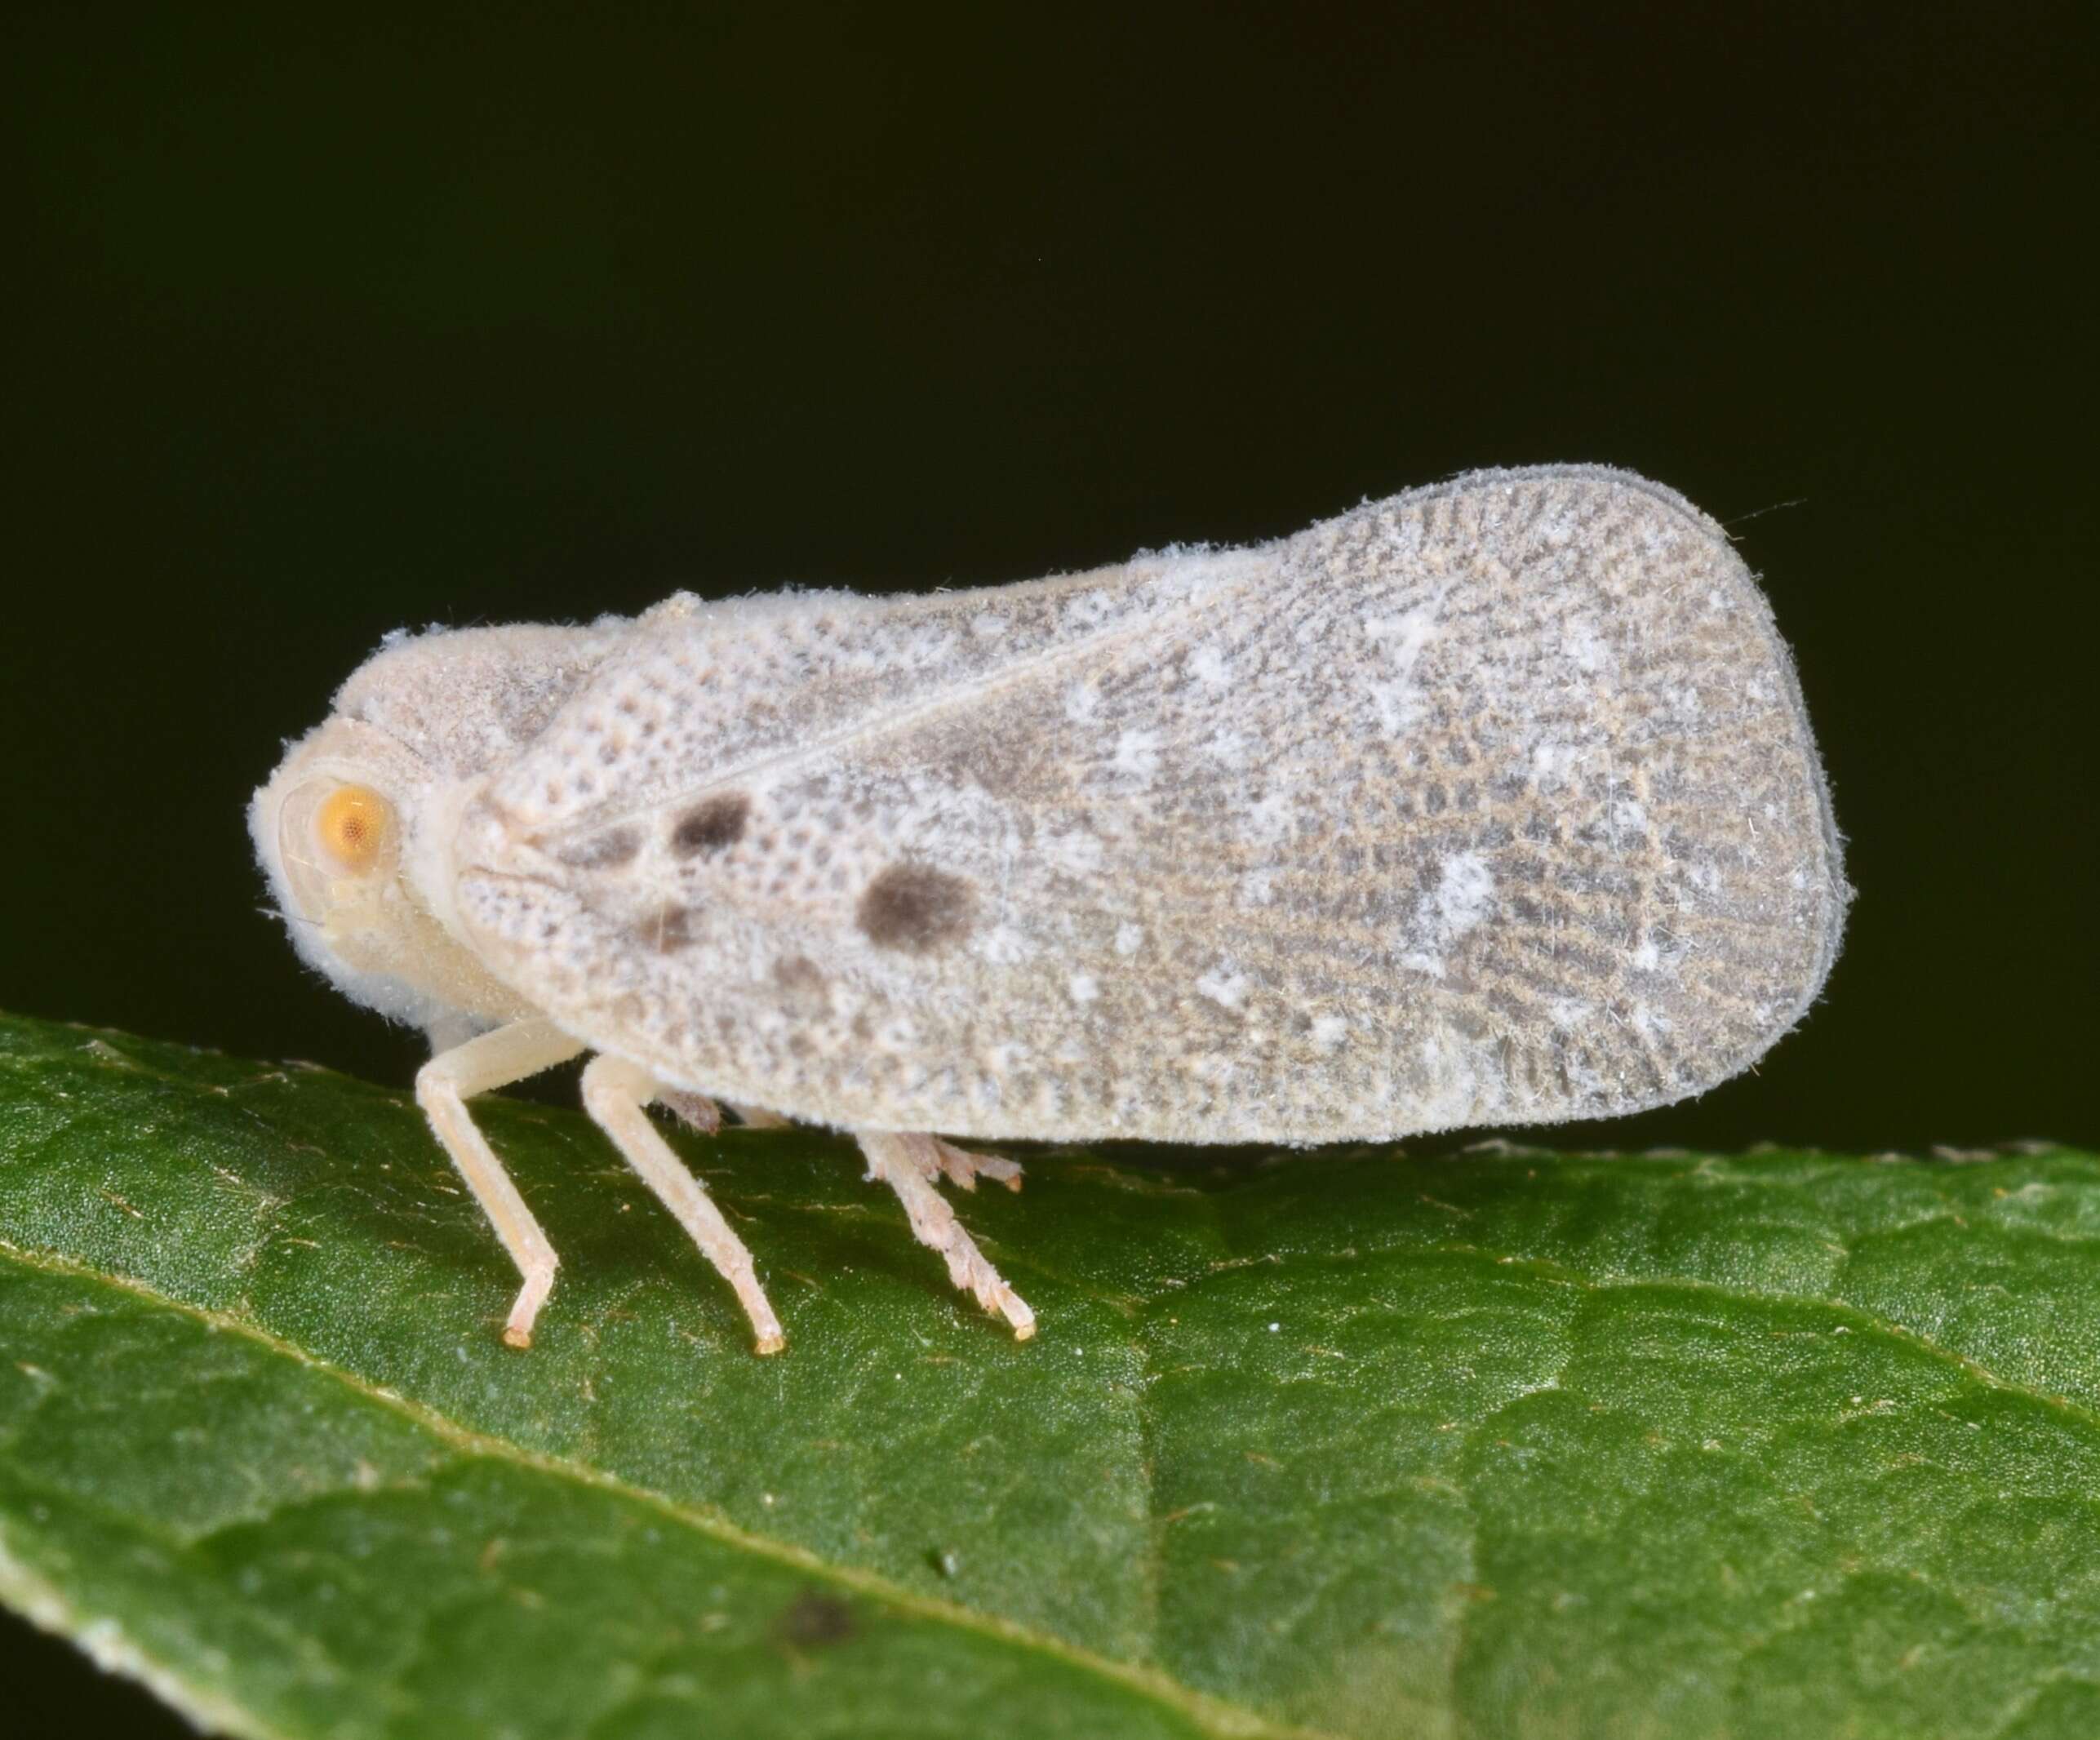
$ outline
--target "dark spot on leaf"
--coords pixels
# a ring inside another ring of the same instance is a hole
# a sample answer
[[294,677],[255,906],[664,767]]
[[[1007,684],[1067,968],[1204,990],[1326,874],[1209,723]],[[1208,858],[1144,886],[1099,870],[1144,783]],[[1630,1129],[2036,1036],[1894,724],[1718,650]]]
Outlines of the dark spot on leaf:
[[555,859],[566,868],[585,870],[603,870],[618,868],[633,860],[641,845],[639,832],[631,827],[619,827],[559,846],[554,850]]
[[671,836],[671,848],[680,857],[690,857],[700,853],[719,851],[736,842],[744,835],[750,810],[749,797],[739,792],[724,794],[708,798],[686,812],[674,825]]
[[972,897],[970,885],[957,877],[920,864],[897,864],[885,869],[869,883],[858,903],[857,921],[864,933],[877,946],[921,953],[956,940],[968,932],[971,921]]
[[850,1605],[840,1597],[805,1589],[780,1613],[777,1630],[782,1642],[800,1648],[829,1647],[849,1641],[857,1635],[859,1624]]

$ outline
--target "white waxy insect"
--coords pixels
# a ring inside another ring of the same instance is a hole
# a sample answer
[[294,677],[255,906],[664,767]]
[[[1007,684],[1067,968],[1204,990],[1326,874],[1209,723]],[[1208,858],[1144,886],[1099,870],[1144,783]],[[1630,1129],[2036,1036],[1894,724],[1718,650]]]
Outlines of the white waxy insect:
[[1747,1066],[1798,1020],[1827,978],[1848,896],[1827,792],[1790,660],[1761,595],[1719,527],[1672,492],[1623,472],[1561,468],[1477,473],[1375,503],[1259,548],[1174,549],[1103,570],[993,588],[894,598],[806,591],[709,604],[682,595],[637,619],[397,637],[357,672],[252,803],[252,836],[299,952],[354,998],[430,1033],[419,1101],[525,1278],[504,1334],[524,1346],[556,1273],[554,1250],[466,1112],[466,1099],[591,1050],[582,1090],[588,1112],[734,1287],[765,1352],[784,1339],[748,1251],[645,1114],[655,1101],[712,1130],[717,1100],[849,1130],[956,1281],[1026,1337],[1033,1315],[972,1242],[935,1186],[1019,1178],[1013,1161],[968,1153],[945,1137],[1307,1143],[1630,1112],[1700,1092]]

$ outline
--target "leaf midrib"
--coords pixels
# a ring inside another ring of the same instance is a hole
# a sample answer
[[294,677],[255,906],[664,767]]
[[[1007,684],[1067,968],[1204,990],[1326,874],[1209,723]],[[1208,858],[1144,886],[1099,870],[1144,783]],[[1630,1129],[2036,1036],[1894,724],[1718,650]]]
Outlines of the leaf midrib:
[[[612,1474],[475,1431],[430,1408],[319,1358],[248,1320],[177,1298],[143,1282],[47,1252],[33,1251],[0,1239],[0,1258],[21,1268],[100,1286],[184,1317],[218,1333],[232,1334],[332,1380],[359,1400],[393,1413],[464,1458],[482,1458],[616,1497],[652,1510],[677,1525],[727,1547],[817,1578],[909,1615],[1038,1653],[1161,1704],[1223,1740],[1343,1740],[1329,1731],[1281,1724],[1240,1705],[1195,1689],[1142,1664],[1121,1662],[1012,1621],[925,1595],[864,1569],[835,1564],[792,1543],[774,1540]],[[162,1664],[158,1672],[188,1685],[184,1678]]]
[[[837,1565],[792,1543],[774,1540],[614,1474],[486,1434],[320,1358],[246,1318],[180,1299],[139,1280],[0,1240],[0,1257],[31,1271],[63,1276],[122,1293],[220,1332],[230,1334],[326,1376],[361,1400],[394,1413],[460,1455],[494,1460],[646,1506],[677,1525],[739,1551],[796,1569],[908,1614],[1039,1653],[1159,1703],[1225,1740],[1340,1740],[1328,1731],[1278,1723],[1241,1705],[1198,1691],[1143,1664],[1121,1662],[1010,1620],[925,1595],[863,1568]],[[1925,1353],[1987,1387],[2100,1429],[2100,1409],[2010,1379],[1929,1336],[1849,1303],[1822,1295],[1766,1292],[1691,1276],[1619,1277],[1587,1274],[1541,1256],[1514,1258],[1457,1242],[1434,1247],[1439,1253],[1526,1272],[1586,1294],[1673,1291],[1730,1301],[1812,1307],[1870,1336]],[[1144,1384],[1137,1402],[1148,1457],[1153,1435]],[[162,1665],[159,1676],[180,1678]]]

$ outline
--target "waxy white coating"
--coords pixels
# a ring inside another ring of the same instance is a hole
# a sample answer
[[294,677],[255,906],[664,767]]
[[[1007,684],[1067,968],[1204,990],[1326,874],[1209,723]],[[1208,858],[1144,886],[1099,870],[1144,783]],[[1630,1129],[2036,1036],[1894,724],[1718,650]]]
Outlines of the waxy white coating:
[[[1790,659],[1760,593],[1720,528],[1671,491],[1623,472],[1569,467],[1476,473],[1378,502],[1262,547],[1172,549],[1092,573],[901,598],[801,591],[708,604],[682,595],[633,621],[444,632],[393,641],[345,684],[330,721],[295,747],[253,812],[257,847],[303,952],[353,996],[451,1041],[478,1028],[536,1018],[657,1085],[865,1132],[1299,1144],[1625,1113],[1698,1093],[1744,1068],[1801,1018],[1835,958],[1848,894],[1827,791]],[[357,779],[389,799],[402,830],[393,886],[338,914],[294,886],[282,838],[286,794],[313,779]]]

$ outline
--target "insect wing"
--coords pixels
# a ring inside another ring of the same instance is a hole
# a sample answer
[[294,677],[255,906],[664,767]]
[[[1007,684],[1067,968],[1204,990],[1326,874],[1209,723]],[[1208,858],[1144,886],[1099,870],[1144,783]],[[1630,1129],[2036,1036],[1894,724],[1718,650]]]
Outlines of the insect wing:
[[1787,658],[1756,586],[1718,529],[1668,492],[1618,473],[1484,473],[1368,506],[1259,550],[1174,554],[1059,580],[898,601],[821,593],[660,611],[467,814],[459,846],[458,909],[500,973],[570,1029],[682,1085],[847,1125],[997,1136],[1308,1141],[1620,1112],[1694,1093],[1735,1072],[1795,1022],[1828,970],[1845,898],[1823,787]]

